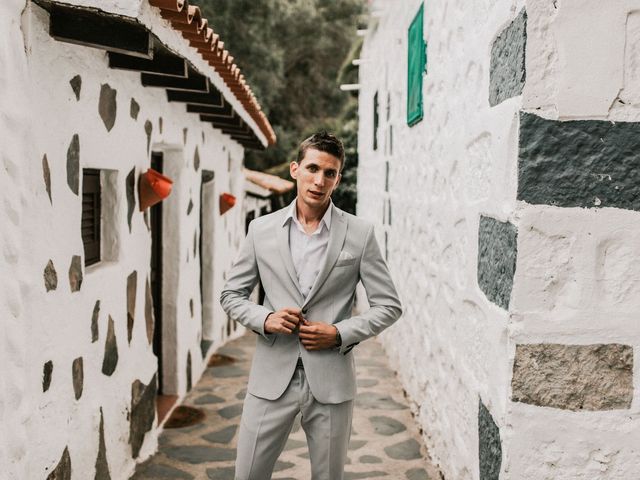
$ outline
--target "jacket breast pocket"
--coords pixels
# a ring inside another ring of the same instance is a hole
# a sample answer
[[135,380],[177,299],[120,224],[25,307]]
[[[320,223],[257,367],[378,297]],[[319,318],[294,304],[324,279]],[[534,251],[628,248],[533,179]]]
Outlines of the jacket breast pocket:
[[346,251],[342,251],[339,256],[336,262],[335,267],[340,267],[352,265],[356,262],[356,257]]

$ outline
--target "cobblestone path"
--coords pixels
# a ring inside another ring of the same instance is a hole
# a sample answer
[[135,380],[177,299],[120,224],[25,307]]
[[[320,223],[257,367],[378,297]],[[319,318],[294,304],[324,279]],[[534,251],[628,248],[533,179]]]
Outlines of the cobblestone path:
[[[195,406],[204,410],[207,416],[202,423],[189,427],[164,430],[160,437],[159,450],[150,460],[139,466],[133,480],[158,479],[186,480],[195,479],[233,480],[235,451],[237,432],[255,338],[252,332],[222,347],[218,352],[236,359],[232,364],[208,368],[199,382],[184,400],[183,405]],[[353,423],[345,480],[377,478],[419,480],[439,480],[438,471],[427,463],[425,450],[399,383],[393,371],[388,368],[385,354],[379,343],[373,339],[359,345],[355,350],[358,376],[358,394],[354,408]],[[310,480],[310,471],[306,441],[298,419],[287,444],[276,465],[272,480]]]

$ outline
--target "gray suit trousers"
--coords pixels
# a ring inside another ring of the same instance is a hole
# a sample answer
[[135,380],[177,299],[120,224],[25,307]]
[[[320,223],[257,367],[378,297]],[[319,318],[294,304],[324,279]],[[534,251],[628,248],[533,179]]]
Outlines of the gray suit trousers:
[[283,395],[275,400],[267,400],[247,393],[245,400],[240,426],[237,452],[235,480],[270,480],[275,463],[283,449],[290,433],[296,415],[301,412],[301,424],[306,434],[310,457],[312,480],[342,480],[351,430],[353,400],[335,404],[320,403],[313,397],[303,369],[297,367],[292,378]]

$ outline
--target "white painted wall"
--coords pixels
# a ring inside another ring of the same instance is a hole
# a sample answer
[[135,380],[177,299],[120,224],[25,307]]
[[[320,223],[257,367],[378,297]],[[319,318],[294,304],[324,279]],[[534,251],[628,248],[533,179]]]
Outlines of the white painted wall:
[[[215,200],[212,215],[215,223],[214,298],[219,298],[225,274],[244,235],[242,166],[244,151],[239,144],[186,111],[184,104],[168,103],[164,89],[142,88],[138,73],[108,69],[105,51],[55,41],[48,35],[48,14],[34,3],[11,1],[0,4],[0,30],[6,33],[0,49],[0,83],[2,146],[0,154],[5,174],[0,177],[1,196],[0,263],[2,287],[0,295],[2,380],[0,398],[0,470],[7,479],[43,478],[56,466],[66,445],[70,450],[74,479],[93,478],[97,452],[100,412],[103,408],[107,457],[112,479],[128,478],[135,466],[128,441],[132,383],[137,379],[147,384],[157,370],[157,361],[147,340],[145,325],[145,282],[149,274],[150,236],[142,214],[137,207],[137,179],[151,165],[144,126],[147,119],[154,125],[149,149],[165,151],[165,172],[175,181],[171,195],[165,202],[165,217],[176,221],[165,225],[165,246],[176,268],[165,272],[165,279],[175,287],[168,308],[175,311],[175,324],[164,323],[176,340],[173,358],[165,358],[165,393],[185,394],[187,351],[191,353],[194,385],[205,367],[200,351],[201,319],[199,284],[199,253],[194,260],[193,239],[199,228],[200,186],[202,169],[215,171],[215,198],[224,191],[236,195],[238,204],[221,217]],[[114,259],[85,269],[81,291],[70,292],[68,273],[72,255],[84,255],[80,233],[81,197],[71,193],[66,180],[67,149],[74,134],[80,135],[80,167],[117,170],[113,218],[119,235]],[[114,128],[108,132],[98,114],[98,100],[102,83],[116,89],[117,113]],[[115,322],[119,359],[115,372],[108,378],[101,371],[109,314]],[[134,270],[138,272],[135,319],[131,343],[127,343],[126,278]],[[126,175],[136,167],[136,204],[130,233],[127,223]],[[212,351],[227,340],[225,314],[215,302]],[[76,357],[84,357],[84,391],[79,401],[74,398],[71,365]],[[50,258],[58,275],[58,289],[46,293],[42,274]],[[155,426],[147,435],[138,461],[156,451],[158,430]],[[96,299],[101,301],[98,342],[91,343],[91,317]],[[46,153],[51,171],[52,204],[47,195],[43,179],[42,158]],[[47,392],[42,392],[43,364],[53,361],[52,384]],[[82,78],[81,96],[77,101],[69,82],[78,73]],[[129,112],[132,97],[141,107],[136,121]],[[193,159],[197,147],[200,159],[200,170],[194,170]],[[195,203],[190,215],[186,214],[190,198]],[[230,337],[240,335],[243,329],[233,329]],[[195,303],[192,318],[189,302]]]
[[[424,78],[424,119],[412,128],[406,125],[407,32],[420,1],[378,0],[372,3],[373,18],[361,53],[358,214],[376,223],[382,249],[388,236],[389,264],[405,305],[405,317],[380,336],[412,401],[429,450],[448,480],[479,479],[478,452],[478,399],[483,400],[500,429],[503,454],[501,479],[637,478],[640,434],[638,346],[640,339],[637,317],[640,270],[638,245],[639,213],[613,209],[592,210],[533,206],[516,201],[517,175],[518,110],[533,111],[548,118],[638,120],[640,111],[637,83],[640,74],[637,0],[614,3],[528,0],[425,1],[425,38],[428,43],[428,73]],[[511,371],[516,344],[539,342],[583,344],[619,342],[635,346],[634,401],[631,410],[603,412],[573,412],[510,402]],[[476,283],[478,221],[483,214],[518,226],[518,260],[510,313],[489,302]],[[528,15],[526,62],[527,80],[523,94],[490,108],[488,100],[491,44],[524,6]],[[373,150],[373,97],[377,90],[380,102],[379,149]],[[382,222],[391,201],[392,226]],[[389,193],[385,192],[385,164],[389,162]],[[393,152],[389,147],[393,129]]]

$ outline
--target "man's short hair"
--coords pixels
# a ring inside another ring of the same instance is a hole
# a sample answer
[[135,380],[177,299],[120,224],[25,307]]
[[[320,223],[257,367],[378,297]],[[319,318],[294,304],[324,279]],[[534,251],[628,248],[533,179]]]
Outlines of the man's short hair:
[[303,141],[300,145],[298,150],[297,161],[299,164],[303,159],[307,150],[312,149],[328,153],[340,160],[340,172],[343,169],[345,156],[343,143],[334,135],[325,131],[314,133],[314,134]]

